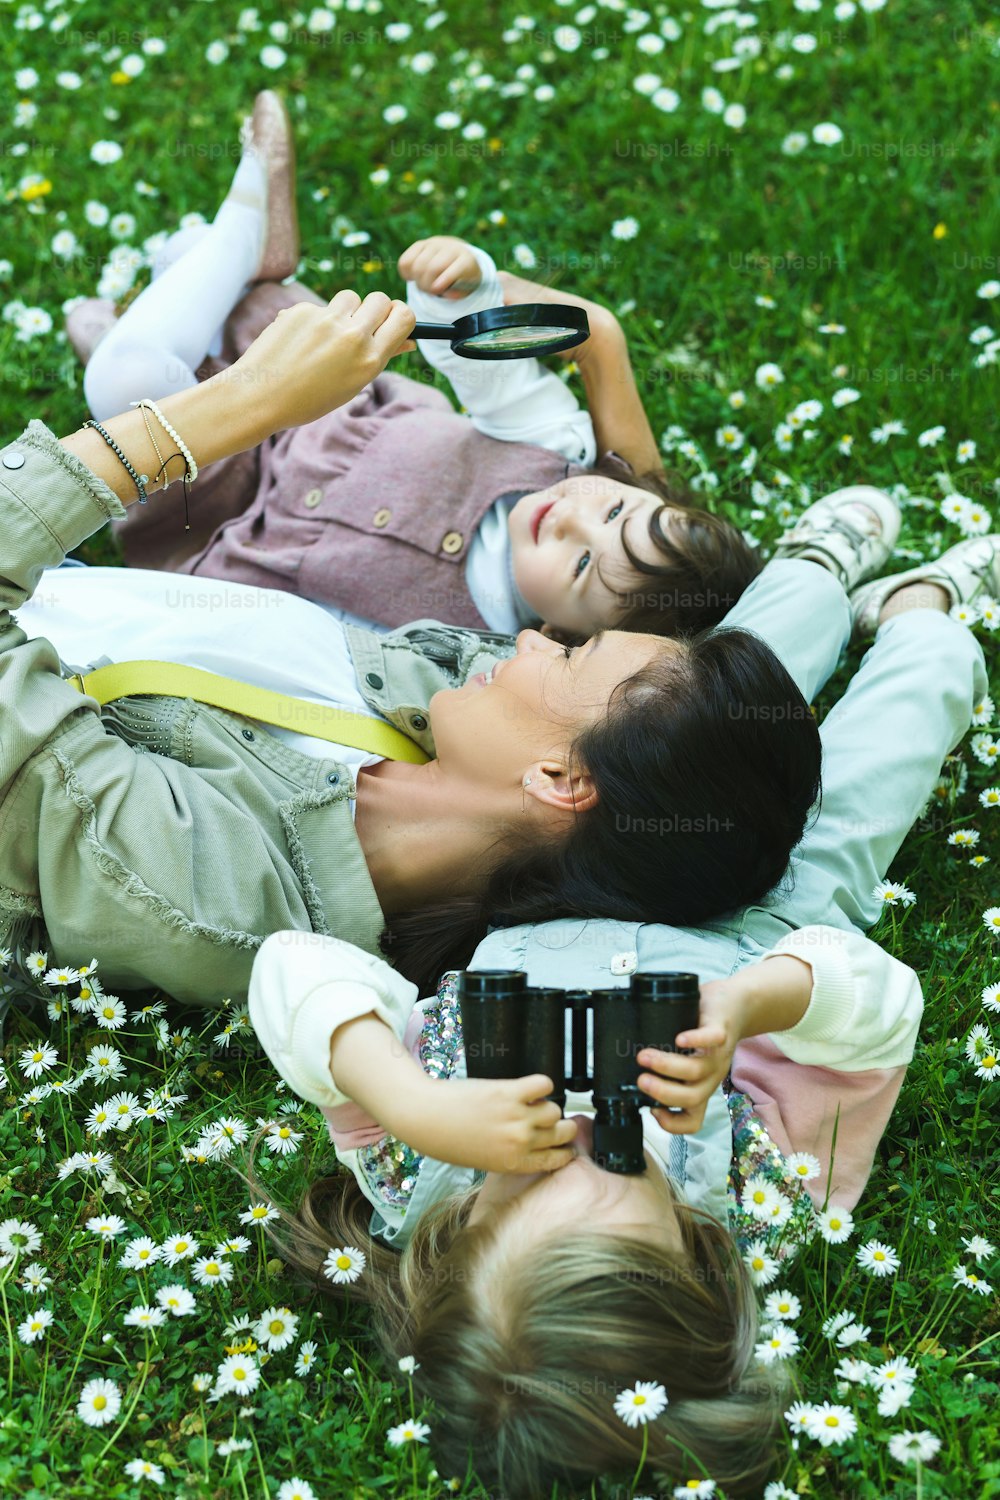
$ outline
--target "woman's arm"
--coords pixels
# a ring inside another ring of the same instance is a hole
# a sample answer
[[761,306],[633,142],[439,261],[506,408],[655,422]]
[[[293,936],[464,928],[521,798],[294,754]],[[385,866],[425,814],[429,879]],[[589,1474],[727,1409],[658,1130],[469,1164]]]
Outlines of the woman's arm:
[[[414,316],[404,304],[375,291],[362,300],[356,293],[344,289],[326,306],[303,302],[282,310],[237,362],[211,379],[157,403],[185,442],[200,467],[257,445],[276,431],[308,423],[344,404],[381,372],[413,326]],[[130,475],[98,432],[87,427],[62,440],[63,446],[89,467],[127,507],[139,498]],[[154,477],[159,466],[140,411],[131,411],[103,424],[139,474],[148,476],[148,492],[159,490],[165,481]],[[152,416],[150,421],[165,456],[173,447]],[[181,465],[169,465],[169,477],[178,478]]]
[[639,395],[623,329],[608,308],[558,288],[552,288],[502,271],[500,278],[506,304],[536,301],[566,304],[583,308],[587,312],[592,334],[583,345],[565,352],[562,357],[576,363],[581,375],[594,428],[598,454],[612,449],[627,460],[637,474],[662,470],[662,458]]

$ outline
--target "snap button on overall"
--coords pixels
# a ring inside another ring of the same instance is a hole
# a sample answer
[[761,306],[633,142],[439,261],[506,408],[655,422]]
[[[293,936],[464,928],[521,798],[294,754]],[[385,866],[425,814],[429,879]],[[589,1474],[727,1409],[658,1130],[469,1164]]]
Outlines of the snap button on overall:
[[387,525],[391,518],[392,513],[390,509],[383,507],[376,511],[373,517],[373,525],[378,528],[383,528]]
[[366,683],[372,688],[376,690],[382,689],[384,685],[383,679],[376,673],[370,672],[366,674]]
[[451,531],[445,535],[441,544],[442,550],[447,554],[452,555],[460,551],[463,545],[463,538],[461,534],[455,531]]
[[322,499],[322,490],[318,488],[313,488],[308,491],[303,500],[304,506],[311,509],[317,507]]

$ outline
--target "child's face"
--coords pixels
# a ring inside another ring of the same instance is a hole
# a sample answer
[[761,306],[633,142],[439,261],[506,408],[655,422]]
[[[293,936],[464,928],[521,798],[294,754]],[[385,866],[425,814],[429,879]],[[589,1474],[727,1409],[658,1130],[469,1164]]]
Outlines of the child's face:
[[[629,562],[622,544],[622,527],[627,524],[629,546],[641,561],[663,563],[663,557],[648,535],[649,516],[664,504],[657,496],[637,487],[598,476],[582,475],[562,480],[551,488],[523,496],[511,509],[508,520],[513,576],[522,598],[550,628],[585,639],[600,629],[615,626],[623,613],[619,593],[651,588],[656,580],[637,571]],[[661,521],[665,530],[682,523],[683,511],[668,506]]]

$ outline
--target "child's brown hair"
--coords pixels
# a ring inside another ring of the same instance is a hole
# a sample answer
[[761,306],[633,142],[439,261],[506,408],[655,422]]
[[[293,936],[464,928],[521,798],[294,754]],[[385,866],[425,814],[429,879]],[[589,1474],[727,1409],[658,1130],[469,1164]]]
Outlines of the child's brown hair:
[[579,1487],[601,1476],[629,1479],[636,1472],[644,1430],[627,1426],[614,1410],[615,1397],[641,1380],[665,1385],[669,1405],[648,1427],[647,1484],[711,1477],[731,1495],[759,1494],[773,1467],[773,1451],[790,1383],[784,1368],[752,1365],[758,1322],[755,1293],[733,1239],[713,1216],[676,1200],[683,1250],[638,1234],[587,1230],[537,1239],[521,1253],[504,1234],[505,1209],[495,1207],[473,1226],[467,1222],[478,1188],[446,1199],[422,1215],[401,1255],[370,1235],[371,1205],[352,1176],[341,1172],[314,1181],[293,1216],[282,1215],[292,1234],[289,1240],[264,1226],[286,1260],[328,1295],[342,1294],[321,1272],[331,1247],[351,1246],[363,1250],[368,1264],[348,1295],[371,1306],[373,1329],[394,1374],[398,1359],[411,1354],[419,1364],[412,1377],[416,1400],[433,1403],[431,1449],[441,1477],[465,1476],[470,1462],[478,1479],[494,1492],[524,1500],[549,1499],[556,1484]]

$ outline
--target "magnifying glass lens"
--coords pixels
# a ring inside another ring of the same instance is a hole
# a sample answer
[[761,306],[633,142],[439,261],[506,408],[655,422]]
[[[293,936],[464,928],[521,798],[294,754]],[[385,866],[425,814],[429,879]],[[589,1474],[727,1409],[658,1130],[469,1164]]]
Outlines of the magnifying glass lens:
[[576,329],[563,326],[534,326],[522,325],[480,332],[463,341],[465,346],[477,349],[498,349],[509,350],[533,348],[577,333]]

